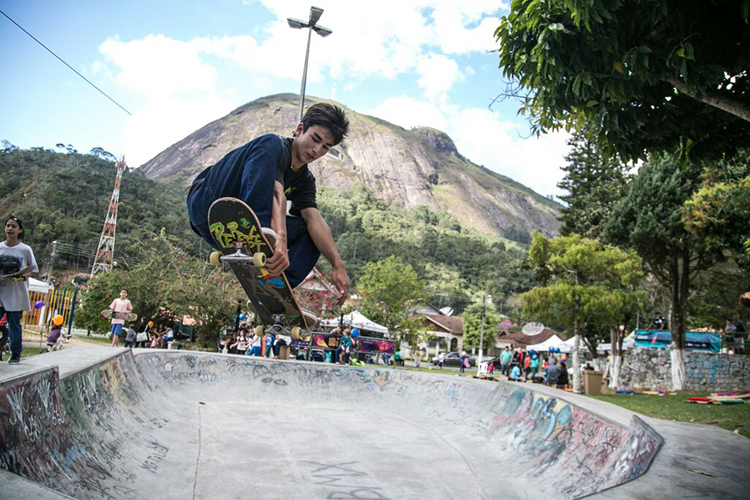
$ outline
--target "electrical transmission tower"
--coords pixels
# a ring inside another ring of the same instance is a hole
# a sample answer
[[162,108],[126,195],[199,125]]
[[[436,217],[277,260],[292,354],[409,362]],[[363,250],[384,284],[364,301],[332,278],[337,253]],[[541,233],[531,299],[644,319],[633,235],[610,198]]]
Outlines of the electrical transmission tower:
[[114,190],[113,190],[103,228],[91,273],[91,277],[102,271],[108,271],[112,269],[114,264],[114,255],[115,237],[118,206],[122,174],[127,166],[123,156],[116,164],[117,169]]

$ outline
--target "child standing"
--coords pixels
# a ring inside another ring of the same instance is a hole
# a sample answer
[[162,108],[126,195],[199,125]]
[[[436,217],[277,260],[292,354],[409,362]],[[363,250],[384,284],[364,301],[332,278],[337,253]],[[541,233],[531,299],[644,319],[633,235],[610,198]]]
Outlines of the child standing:
[[135,330],[130,323],[127,328],[125,338],[124,347],[132,349],[137,336],[137,332]]

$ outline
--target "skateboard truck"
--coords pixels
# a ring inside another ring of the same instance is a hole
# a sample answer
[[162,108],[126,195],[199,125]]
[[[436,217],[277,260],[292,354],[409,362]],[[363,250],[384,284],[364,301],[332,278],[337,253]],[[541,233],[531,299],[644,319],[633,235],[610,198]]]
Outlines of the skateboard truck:
[[215,265],[218,265],[223,262],[250,263],[256,267],[261,267],[265,266],[266,260],[266,255],[261,252],[257,252],[250,256],[245,250],[246,247],[244,243],[240,242],[234,242],[235,249],[236,249],[234,253],[225,255],[218,251],[212,252],[210,256],[210,262]]
[[[267,329],[277,331],[280,333],[287,331],[287,328],[284,327],[284,315],[277,314],[273,316],[274,318],[274,324],[267,327],[263,325],[259,325],[254,328],[254,333],[259,336],[263,335]],[[298,326],[295,326],[288,330],[293,339],[300,339],[301,337],[302,328]]]

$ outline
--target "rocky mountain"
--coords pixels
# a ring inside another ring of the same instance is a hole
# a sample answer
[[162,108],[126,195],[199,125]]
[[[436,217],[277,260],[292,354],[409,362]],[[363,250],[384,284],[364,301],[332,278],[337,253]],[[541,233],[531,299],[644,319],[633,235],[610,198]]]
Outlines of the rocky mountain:
[[[560,225],[557,219],[560,206],[511,179],[470,162],[458,152],[451,138],[438,130],[427,128],[407,130],[379,119],[346,109],[350,122],[350,131],[346,139],[334,150],[310,166],[319,185],[345,190],[358,182],[365,184],[387,202],[409,208],[419,205],[452,213],[464,224],[490,234],[501,235],[510,230],[521,231],[537,230],[549,236],[558,234]],[[158,180],[189,184],[198,173],[221,158],[227,153],[261,134],[269,132],[289,135],[295,126],[299,96],[292,94],[280,94],[262,98],[247,104],[196,131],[144,164],[140,169],[147,177]],[[307,97],[308,106],[321,100]]]

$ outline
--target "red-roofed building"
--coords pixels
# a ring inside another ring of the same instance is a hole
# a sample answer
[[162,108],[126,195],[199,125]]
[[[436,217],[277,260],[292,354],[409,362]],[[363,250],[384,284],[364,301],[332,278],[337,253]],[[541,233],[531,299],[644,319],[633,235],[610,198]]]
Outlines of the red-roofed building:
[[427,330],[428,334],[435,338],[425,345],[419,347],[426,349],[428,356],[436,355],[441,351],[461,351],[463,348],[463,319],[459,316],[433,315],[424,315],[423,323]]

